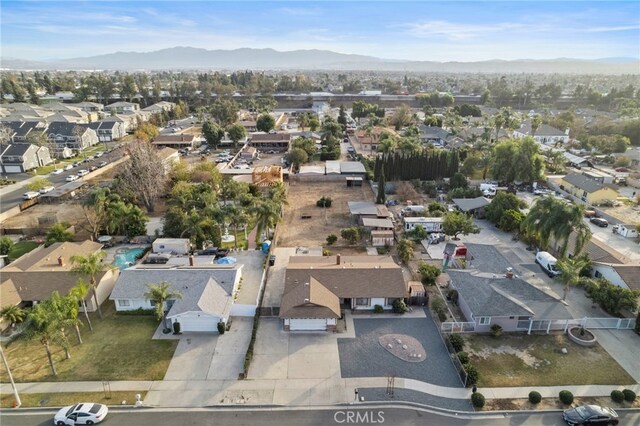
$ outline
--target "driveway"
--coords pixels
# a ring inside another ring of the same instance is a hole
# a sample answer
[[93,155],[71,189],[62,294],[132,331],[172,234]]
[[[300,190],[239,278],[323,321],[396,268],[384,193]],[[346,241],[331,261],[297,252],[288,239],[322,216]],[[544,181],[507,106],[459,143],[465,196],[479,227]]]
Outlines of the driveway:
[[269,267],[262,306],[267,307],[279,307],[284,289],[284,283],[286,268],[289,262],[289,257],[296,254],[296,247],[284,247],[280,248],[275,248],[274,252],[276,259],[274,266]]
[[[342,377],[382,377],[389,375],[417,380],[441,386],[454,387],[462,387],[460,379],[449,357],[448,351],[441,339],[435,324],[429,316],[425,318],[392,318],[386,317],[366,319],[360,319],[354,318],[355,338],[338,338],[338,344]],[[380,345],[378,338],[386,334],[404,334],[415,338],[421,343],[426,351],[426,360],[422,362],[407,362],[393,355]]]
[[254,354],[248,377],[250,379],[340,379],[340,365],[335,334],[322,332],[305,333],[287,332],[283,331],[281,321],[275,318],[261,318],[254,349]]
[[223,335],[190,333],[182,336],[171,361],[164,378],[165,381],[176,380],[217,380],[222,379],[237,380],[244,367],[244,359],[251,336],[253,318],[241,317],[232,317],[231,329]]
[[257,300],[263,272],[263,265],[265,256],[261,251],[255,250],[248,250],[250,251],[234,252],[229,255],[235,257],[238,263],[244,265],[242,272],[242,279],[241,288],[238,293],[238,298],[234,303],[248,305],[257,305]]

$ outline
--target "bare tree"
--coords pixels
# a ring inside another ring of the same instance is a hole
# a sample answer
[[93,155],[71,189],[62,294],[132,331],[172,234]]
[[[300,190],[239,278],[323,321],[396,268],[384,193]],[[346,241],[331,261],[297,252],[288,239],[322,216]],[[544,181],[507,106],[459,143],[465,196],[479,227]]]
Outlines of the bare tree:
[[153,212],[155,200],[165,191],[167,177],[162,159],[158,156],[155,147],[148,142],[139,141],[129,144],[128,151],[130,160],[125,163],[123,171],[120,175],[120,182],[123,190],[133,196],[139,204],[144,205],[149,212]]

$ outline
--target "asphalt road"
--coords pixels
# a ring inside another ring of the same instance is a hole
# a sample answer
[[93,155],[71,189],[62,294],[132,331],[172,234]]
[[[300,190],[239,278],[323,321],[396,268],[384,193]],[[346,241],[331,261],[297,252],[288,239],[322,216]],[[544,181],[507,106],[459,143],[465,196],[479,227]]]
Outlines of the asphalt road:
[[[89,161],[62,173],[58,175],[53,174],[45,175],[44,177],[51,181],[56,188],[66,184],[66,177],[72,174],[77,174],[78,170],[84,169],[88,170],[92,166],[96,165],[103,161],[111,162],[120,158],[122,155],[121,147],[98,158]],[[0,212],[4,212],[14,207],[18,204],[23,201],[22,196],[27,190],[20,186],[18,189],[3,195],[0,201]],[[92,175],[88,175],[89,178]]]
[[[410,425],[457,426],[464,425],[493,426],[564,425],[559,412],[474,415],[470,416],[451,416],[414,408],[364,407],[356,409],[352,406],[327,409],[304,409],[300,410],[276,409],[254,410],[241,408],[234,410],[206,409],[111,409],[103,425],[125,425],[148,426],[168,425],[267,426],[294,425],[298,426],[309,425],[320,426],[345,424]],[[4,410],[0,416],[0,423],[4,426],[19,426],[50,425],[55,411],[32,413],[16,413]],[[640,424],[640,411],[620,412],[620,426]]]
[[171,121],[170,123],[175,123],[175,125],[164,128],[160,131],[160,134],[165,135],[169,135],[174,134],[173,129],[177,127],[180,127],[182,131],[183,130],[189,127],[191,127],[195,125],[196,124],[191,124],[196,122],[196,118],[192,118],[187,118],[180,120]]

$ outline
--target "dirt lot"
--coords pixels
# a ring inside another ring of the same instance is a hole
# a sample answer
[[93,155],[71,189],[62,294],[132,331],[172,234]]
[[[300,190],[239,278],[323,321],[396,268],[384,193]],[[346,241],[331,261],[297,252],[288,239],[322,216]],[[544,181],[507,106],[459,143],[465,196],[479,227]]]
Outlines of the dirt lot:
[[[321,246],[326,245],[326,237],[330,234],[334,234],[339,237],[337,245],[345,243],[340,237],[340,230],[356,224],[351,220],[347,201],[374,201],[374,195],[369,186],[347,188],[345,182],[296,182],[288,187],[288,199],[289,205],[285,207],[284,217],[279,228],[278,245],[286,247],[305,246]],[[316,206],[316,201],[324,195],[333,198],[332,207],[326,210],[326,220],[324,210]],[[311,217],[302,220],[303,213]]]
[[640,206],[636,205],[625,205],[617,207],[598,207],[607,214],[612,216],[619,220],[623,223],[628,224],[632,224],[637,223],[640,216]]
[[21,228],[36,228],[40,226],[38,221],[46,221],[42,225],[47,227],[54,223],[66,221],[72,224],[80,223],[84,221],[84,217],[82,209],[76,202],[66,202],[59,204],[38,204],[26,210],[15,216],[8,219],[3,223],[3,227],[8,229]]

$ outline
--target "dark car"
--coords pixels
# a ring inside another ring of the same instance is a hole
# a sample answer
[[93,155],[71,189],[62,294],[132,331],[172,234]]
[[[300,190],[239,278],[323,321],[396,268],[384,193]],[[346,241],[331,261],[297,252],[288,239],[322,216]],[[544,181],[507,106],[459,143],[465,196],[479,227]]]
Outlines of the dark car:
[[221,258],[226,256],[228,254],[229,250],[216,247],[209,247],[199,251],[198,250],[198,255],[202,255],[215,256],[215,259]]
[[590,222],[597,226],[605,228],[608,227],[608,222],[607,220],[602,218],[592,217],[590,220]]
[[619,418],[616,412],[611,408],[594,405],[584,405],[563,411],[563,419],[570,425],[617,425],[619,422]]

